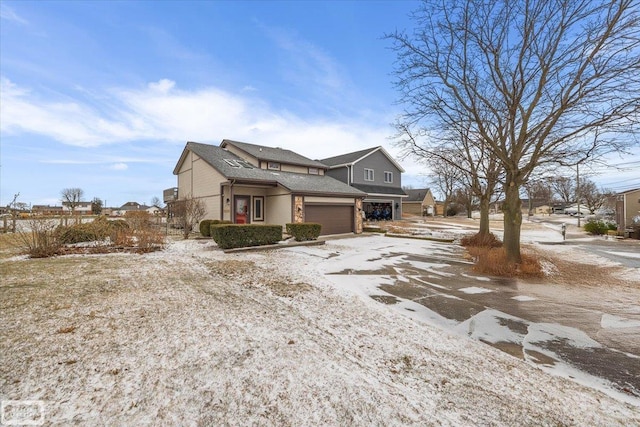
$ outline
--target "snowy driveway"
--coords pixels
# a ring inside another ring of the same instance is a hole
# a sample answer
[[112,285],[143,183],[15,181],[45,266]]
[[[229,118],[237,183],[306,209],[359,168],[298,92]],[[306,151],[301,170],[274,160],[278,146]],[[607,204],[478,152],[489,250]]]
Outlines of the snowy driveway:
[[600,390],[621,400],[640,406],[640,301],[636,287],[607,289],[564,286],[546,283],[526,283],[516,280],[477,276],[462,259],[460,246],[432,241],[374,236],[367,236],[329,241],[325,246],[291,248],[296,252],[308,254],[317,261],[317,268],[340,290],[359,294],[374,302],[386,304],[412,318],[441,326],[450,331],[478,339],[556,375],[571,378],[578,382]]

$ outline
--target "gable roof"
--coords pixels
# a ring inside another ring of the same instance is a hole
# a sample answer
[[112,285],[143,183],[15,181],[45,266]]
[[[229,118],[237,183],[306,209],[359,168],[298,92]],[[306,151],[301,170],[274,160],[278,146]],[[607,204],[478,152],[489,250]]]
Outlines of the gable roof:
[[634,188],[636,189],[631,189],[624,191],[619,192],[618,194],[621,195],[625,195],[639,191],[640,191],[640,188]]
[[409,189],[405,190],[405,191],[408,196],[409,197],[404,200],[406,202],[422,202],[430,190],[427,188],[423,189]]
[[295,152],[277,147],[269,147],[253,144],[224,139],[219,146],[224,149],[227,145],[232,145],[238,148],[252,156],[260,160],[311,167],[326,169],[326,166],[318,161],[310,159]]
[[188,151],[193,152],[229,180],[238,180],[264,184],[279,185],[293,192],[320,194],[345,195],[356,197],[366,197],[365,193],[327,175],[314,175],[289,172],[275,171],[258,168],[247,163],[240,157],[218,146],[191,142],[187,142],[179,161],[174,169],[174,174],[177,174],[180,167],[185,158]]
[[396,162],[382,146],[379,146],[370,148],[323,159],[319,160],[331,169],[344,166],[352,165],[360,161],[378,151],[388,158],[391,163],[401,172],[405,172],[403,168]]
[[127,202],[119,208],[117,209],[127,211],[131,210],[145,210],[150,208],[150,206],[143,205],[136,202]]

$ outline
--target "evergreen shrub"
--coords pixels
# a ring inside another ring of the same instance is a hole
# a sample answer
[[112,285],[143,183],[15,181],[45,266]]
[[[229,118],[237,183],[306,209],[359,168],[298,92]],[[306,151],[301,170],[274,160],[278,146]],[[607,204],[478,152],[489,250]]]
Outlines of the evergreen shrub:
[[302,241],[315,240],[319,237],[321,230],[321,224],[315,223],[286,223],[286,230],[287,234],[293,236],[296,241]]

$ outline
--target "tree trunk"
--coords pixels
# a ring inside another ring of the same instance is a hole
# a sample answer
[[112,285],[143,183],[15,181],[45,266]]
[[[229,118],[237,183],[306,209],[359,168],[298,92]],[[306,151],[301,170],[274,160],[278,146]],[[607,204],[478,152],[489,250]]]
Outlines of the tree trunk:
[[521,263],[520,242],[520,236],[522,220],[522,214],[521,207],[522,203],[519,194],[519,188],[510,177],[507,177],[505,188],[505,201],[503,205],[504,223],[504,246],[506,253],[508,263]]
[[489,197],[484,196],[480,198],[480,219],[479,236],[486,236],[490,233],[489,218],[490,202]]
[[443,203],[443,217],[447,217],[447,212],[449,203],[445,198],[445,201]]

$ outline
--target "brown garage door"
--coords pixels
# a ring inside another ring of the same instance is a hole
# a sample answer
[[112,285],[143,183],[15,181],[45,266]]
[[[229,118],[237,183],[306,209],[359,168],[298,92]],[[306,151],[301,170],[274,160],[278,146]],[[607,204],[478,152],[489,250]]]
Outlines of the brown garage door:
[[354,207],[341,205],[305,205],[305,222],[314,222],[322,224],[321,235],[349,233],[354,231]]

